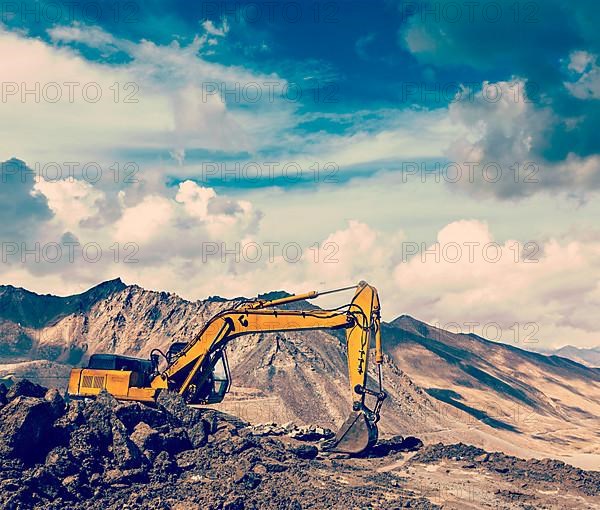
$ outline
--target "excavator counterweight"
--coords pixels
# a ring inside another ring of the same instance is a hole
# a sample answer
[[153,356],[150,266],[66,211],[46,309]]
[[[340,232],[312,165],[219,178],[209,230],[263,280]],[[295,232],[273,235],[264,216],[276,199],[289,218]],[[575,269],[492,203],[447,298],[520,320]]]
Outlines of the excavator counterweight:
[[[154,348],[147,360],[112,354],[95,354],[90,357],[87,368],[78,368],[71,371],[68,392],[74,398],[93,398],[105,389],[118,399],[154,403],[160,391],[175,391],[182,395],[189,405],[220,403],[229,389],[230,380],[225,348],[229,342],[240,336],[255,333],[345,328],[346,333],[349,382],[353,405],[352,413],[342,426],[328,450],[350,454],[360,454],[375,444],[378,435],[377,424],[382,403],[386,396],[382,388],[381,365],[383,361],[380,333],[380,305],[376,289],[365,282],[360,282],[355,286],[323,292],[315,291],[268,301],[257,299],[243,302],[236,307],[218,313],[205,324],[198,336],[189,342],[173,343],[166,354]],[[352,289],[356,290],[350,304],[334,309],[295,310],[276,308],[282,305],[315,298],[320,295]],[[379,389],[375,392],[367,387],[367,367],[372,336],[375,340],[375,361],[378,366]],[[377,399],[371,410],[366,403],[367,396]],[[165,359],[166,367],[159,371],[160,356]]]

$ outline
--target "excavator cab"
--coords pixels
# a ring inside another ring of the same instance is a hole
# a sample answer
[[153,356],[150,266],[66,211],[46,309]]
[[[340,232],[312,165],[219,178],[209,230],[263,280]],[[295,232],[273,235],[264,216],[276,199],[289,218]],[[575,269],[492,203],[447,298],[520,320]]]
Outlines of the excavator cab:
[[229,369],[225,351],[221,350],[216,352],[214,355],[210,365],[212,368],[203,386],[202,385],[204,402],[209,404],[218,403],[222,401],[229,390],[230,384],[230,380]]
[[[196,374],[186,390],[182,395],[188,404],[212,404],[222,402],[230,387],[230,373],[226,354],[224,349],[219,349],[210,354],[210,360],[203,369]],[[187,342],[176,342],[171,345],[166,355],[166,360],[169,365],[174,362],[177,358],[184,350],[188,344]]]

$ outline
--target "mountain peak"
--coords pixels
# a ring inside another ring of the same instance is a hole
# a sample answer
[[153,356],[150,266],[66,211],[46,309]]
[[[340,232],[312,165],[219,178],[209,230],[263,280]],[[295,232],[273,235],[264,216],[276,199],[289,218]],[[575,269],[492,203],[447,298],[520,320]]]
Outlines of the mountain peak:
[[119,278],[101,283],[79,294],[67,296],[59,296],[48,294],[38,294],[25,289],[8,285],[0,286],[0,319],[7,320],[25,327],[39,328],[50,324],[67,315],[85,312],[97,302],[128,287]]
[[396,327],[421,335],[426,336],[430,331],[431,326],[423,322],[416,319],[409,315],[403,314],[393,320],[390,324],[395,327]]
[[116,291],[121,291],[128,286],[122,281],[120,277],[118,277],[113,279],[105,281],[91,288],[87,291],[85,293],[100,289],[106,290],[107,289],[112,289]]

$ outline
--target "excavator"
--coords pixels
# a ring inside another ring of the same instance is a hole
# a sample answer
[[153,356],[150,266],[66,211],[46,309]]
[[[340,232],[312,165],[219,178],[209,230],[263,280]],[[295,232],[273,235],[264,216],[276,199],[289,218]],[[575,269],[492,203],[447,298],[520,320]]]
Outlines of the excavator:
[[[256,333],[330,329],[346,329],[348,373],[353,404],[352,412],[328,447],[328,451],[358,455],[370,449],[377,442],[380,410],[386,395],[382,381],[382,367],[383,359],[380,324],[380,305],[377,290],[362,280],[357,285],[326,291],[316,291],[270,300],[256,298],[242,302],[233,308],[222,311],[211,318],[193,341],[172,343],[166,354],[155,348],[147,360],[112,354],[92,354],[86,368],[73,368],[70,375],[68,394],[73,398],[93,398],[104,390],[120,400],[136,401],[151,404],[155,403],[160,392],[171,391],[179,393],[189,405],[203,405],[221,402],[231,385],[225,349],[228,343],[239,336]],[[350,303],[333,309],[291,309],[289,304],[355,288],[355,293]],[[378,370],[378,390],[367,388],[367,366],[371,341],[375,337],[375,360]],[[366,396],[375,400],[371,410],[367,405]]]

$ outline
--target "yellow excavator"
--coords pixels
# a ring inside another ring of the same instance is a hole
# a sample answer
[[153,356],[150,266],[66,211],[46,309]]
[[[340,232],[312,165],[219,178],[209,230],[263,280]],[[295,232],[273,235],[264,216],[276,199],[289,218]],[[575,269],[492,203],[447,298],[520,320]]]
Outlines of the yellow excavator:
[[[315,291],[271,300],[255,299],[242,302],[234,308],[220,312],[209,320],[195,339],[189,342],[174,342],[165,355],[156,348],[152,351],[148,360],[113,354],[95,354],[90,357],[87,368],[76,368],[71,370],[68,392],[72,398],[93,398],[104,389],[118,399],[154,403],[160,392],[166,390],[178,392],[189,405],[218,403],[222,401],[230,386],[230,380],[225,348],[230,341],[239,336],[254,333],[343,328],[346,332],[349,379],[353,403],[353,411],[338,432],[328,450],[355,455],[362,453],[374,445],[378,435],[377,424],[381,407],[386,396],[382,386],[382,355],[380,320],[380,304],[376,289],[362,281],[354,286],[321,292]],[[355,295],[349,304],[333,309],[307,309],[297,310],[275,307],[355,288]],[[372,336],[375,340],[375,361],[378,366],[378,391],[367,388],[367,364]],[[366,396],[376,399],[372,410],[367,405]],[[166,368],[159,370],[161,356],[166,362]]]

